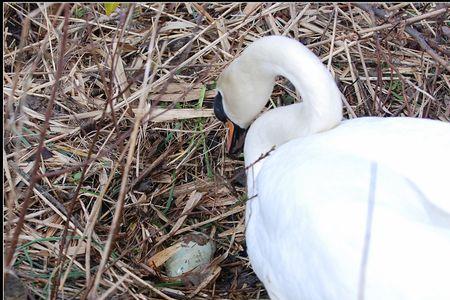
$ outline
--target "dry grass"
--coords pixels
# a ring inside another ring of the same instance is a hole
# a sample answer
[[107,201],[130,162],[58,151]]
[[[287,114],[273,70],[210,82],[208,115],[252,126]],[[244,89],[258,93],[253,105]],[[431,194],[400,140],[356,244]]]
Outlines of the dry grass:
[[[333,4],[236,3],[232,4],[124,4],[118,13],[107,16],[102,5],[84,3],[71,5],[10,3],[3,6],[4,68],[3,82],[5,254],[7,260],[36,298],[86,298],[183,299],[188,297],[226,299],[268,298],[250,267],[245,250],[244,227],[245,191],[242,185],[242,159],[231,159],[224,154],[224,128],[212,115],[215,80],[221,70],[253,40],[265,35],[282,34],[300,40],[322,59],[335,76],[345,99],[345,117],[368,116],[406,116],[450,120],[449,28],[448,7],[427,3],[377,4],[379,11],[363,5]],[[202,231],[216,241],[218,248],[213,262],[200,278],[187,277],[173,280],[166,277],[163,268],[148,262],[151,257],[158,257],[181,236],[192,230]],[[289,82],[279,78],[269,106],[291,103],[299,99]]]

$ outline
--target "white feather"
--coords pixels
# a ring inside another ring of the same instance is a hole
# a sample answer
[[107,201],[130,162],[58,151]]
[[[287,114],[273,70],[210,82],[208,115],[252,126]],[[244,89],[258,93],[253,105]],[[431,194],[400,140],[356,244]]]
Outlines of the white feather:
[[[224,109],[232,121],[245,127],[252,123],[266,101],[276,75],[284,75],[296,86],[303,98],[303,103],[277,108],[263,114],[252,124],[246,137],[244,153],[247,170],[248,199],[246,214],[246,236],[249,258],[255,272],[264,284],[271,299],[450,299],[450,135],[450,125],[444,122],[410,118],[360,118],[341,122],[342,110],[339,92],[331,76],[314,54],[298,42],[283,37],[265,37],[252,44],[221,76],[218,88],[224,98]],[[266,158],[258,159],[274,146],[275,150]],[[373,203],[373,209],[369,210],[369,203]]]

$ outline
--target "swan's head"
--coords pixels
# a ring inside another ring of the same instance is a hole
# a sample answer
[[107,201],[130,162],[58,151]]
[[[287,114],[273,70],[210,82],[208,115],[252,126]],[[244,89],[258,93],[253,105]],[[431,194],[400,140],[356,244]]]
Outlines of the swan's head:
[[268,36],[259,39],[250,44],[220,75],[217,82],[217,93],[214,104],[214,111],[217,118],[226,123],[229,129],[227,143],[227,149],[229,153],[235,153],[244,143],[243,133],[260,113],[269,99],[272,92],[276,76],[280,75],[288,79],[301,94],[304,104],[303,126],[319,131],[331,128],[340,122],[342,115],[342,104],[340,98],[340,93],[330,73],[323,65],[319,58],[306,47],[294,39],[280,36]]
[[241,127],[232,121],[230,119],[224,109],[223,104],[223,98],[220,92],[217,92],[214,102],[214,112],[217,118],[221,121],[225,123],[228,129],[227,142],[227,152],[230,154],[238,154],[242,150],[244,143],[246,132],[246,128]]
[[270,97],[275,81],[275,74],[271,68],[265,64],[259,63],[261,59],[255,51],[251,52],[257,41],[245,49],[241,56],[233,61],[220,75],[217,82],[217,92],[214,102],[214,112],[217,118],[226,124],[229,129],[227,139],[227,150],[231,155],[241,151],[243,146],[245,137],[245,133],[250,125],[260,113]]

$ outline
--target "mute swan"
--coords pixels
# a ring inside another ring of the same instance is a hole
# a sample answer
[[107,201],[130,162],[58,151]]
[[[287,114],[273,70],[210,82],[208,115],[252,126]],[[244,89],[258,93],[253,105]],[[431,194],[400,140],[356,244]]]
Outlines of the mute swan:
[[[247,250],[252,267],[265,286],[271,299],[450,299],[450,124],[438,121],[409,118],[384,118],[366,117],[342,121],[342,107],[339,91],[331,75],[314,54],[299,42],[285,37],[269,36],[255,41],[223,71],[218,80],[214,109],[216,116],[228,125],[227,150],[233,152],[244,130],[250,126],[245,139],[244,154],[247,176],[246,236]],[[268,101],[277,74],[288,78],[302,96],[304,102],[274,109],[264,113],[253,122]]]

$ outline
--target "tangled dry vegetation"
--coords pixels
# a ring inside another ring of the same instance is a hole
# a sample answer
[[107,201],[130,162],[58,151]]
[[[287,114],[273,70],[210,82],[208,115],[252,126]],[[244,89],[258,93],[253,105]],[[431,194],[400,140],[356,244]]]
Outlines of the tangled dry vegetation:
[[[107,15],[102,4],[44,4],[8,3],[3,5],[4,64],[3,69],[4,180],[5,262],[18,276],[34,298],[73,299],[83,298],[140,299],[236,299],[267,298],[264,289],[252,271],[245,250],[244,227],[245,194],[242,157],[229,158],[224,151],[225,129],[212,113],[215,81],[220,71],[250,43],[261,36],[276,34],[295,38],[307,45],[332,71],[343,94],[345,117],[370,116],[410,116],[450,121],[449,29],[448,4],[418,3],[361,4],[269,3],[184,3],[122,4],[112,15]],[[203,232],[216,242],[217,250],[211,265],[200,274],[174,278],[167,278],[162,263],[177,239],[194,230]],[[300,101],[298,94],[284,78],[278,78],[269,107]]]

